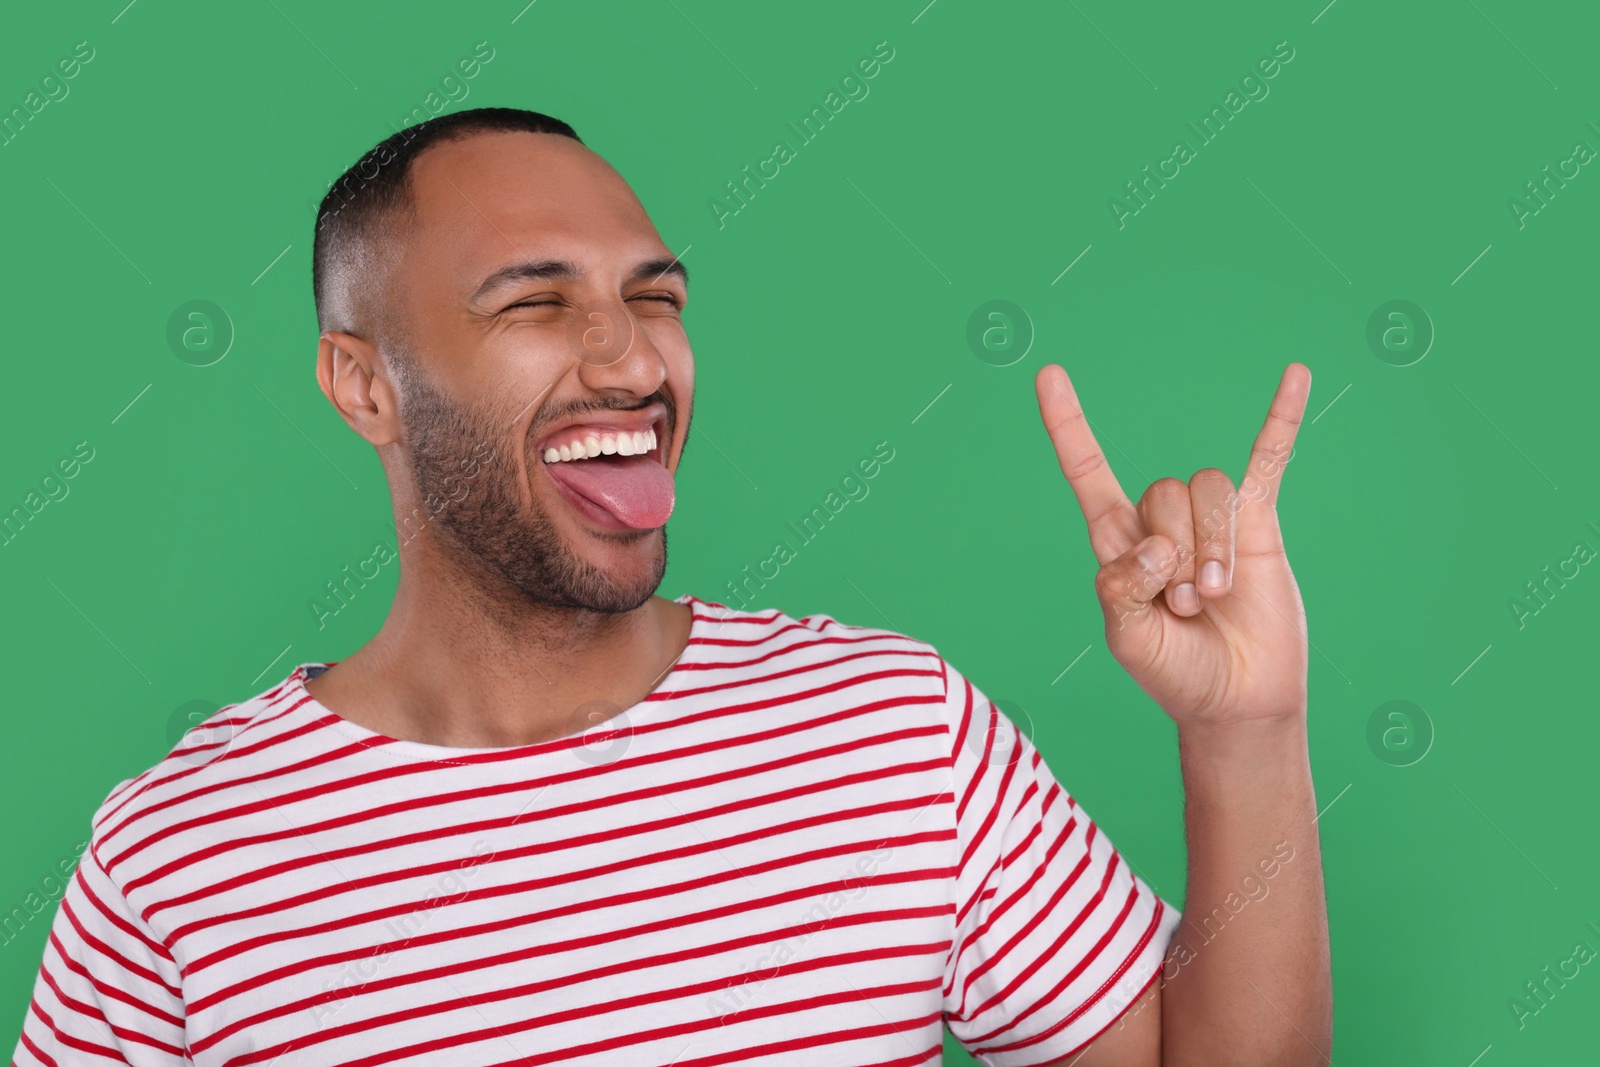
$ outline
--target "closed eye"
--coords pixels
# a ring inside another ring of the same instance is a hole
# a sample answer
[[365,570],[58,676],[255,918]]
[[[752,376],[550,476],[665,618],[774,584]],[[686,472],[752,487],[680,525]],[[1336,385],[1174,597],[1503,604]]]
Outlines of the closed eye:
[[[648,294],[630,298],[634,300],[647,300],[665,303],[676,309],[682,309],[682,304],[675,296],[668,294]],[[560,306],[562,302],[558,300],[532,300],[515,303],[507,306],[505,310],[517,308],[548,306]]]

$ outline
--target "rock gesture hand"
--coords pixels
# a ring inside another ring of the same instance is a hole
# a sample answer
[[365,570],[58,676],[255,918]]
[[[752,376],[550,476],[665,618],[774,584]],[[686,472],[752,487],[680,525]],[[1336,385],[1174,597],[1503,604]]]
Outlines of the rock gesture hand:
[[1308,641],[1303,603],[1285,551],[1276,508],[1279,487],[1308,399],[1311,377],[1306,365],[1291,362],[1283,372],[1264,424],[1254,442],[1242,485],[1236,490],[1229,476],[1217,468],[1200,469],[1187,482],[1168,476],[1152,483],[1134,506],[1109,467],[1066,371],[1055,364],[1042,368],[1035,380],[1042,419],[1085,519],[1091,545],[1099,565],[1094,585],[1105,615],[1107,644],[1114,658],[1181,727],[1295,719],[1306,714]]

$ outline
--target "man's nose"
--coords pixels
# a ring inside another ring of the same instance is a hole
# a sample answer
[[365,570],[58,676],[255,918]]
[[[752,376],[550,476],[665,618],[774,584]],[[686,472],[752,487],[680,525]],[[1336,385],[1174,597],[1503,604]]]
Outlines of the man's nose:
[[573,319],[568,334],[569,349],[577,360],[580,380],[595,392],[624,391],[640,396],[649,396],[659,389],[667,375],[666,363],[659,350],[622,300],[593,303],[580,309]]

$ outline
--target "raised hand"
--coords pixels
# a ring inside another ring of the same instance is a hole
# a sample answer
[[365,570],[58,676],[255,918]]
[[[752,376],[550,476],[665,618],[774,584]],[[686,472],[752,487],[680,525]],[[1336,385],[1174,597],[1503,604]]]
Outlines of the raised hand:
[[1219,468],[1200,469],[1186,482],[1168,476],[1149,485],[1135,507],[1124,493],[1094,435],[1066,371],[1055,364],[1042,368],[1036,379],[1041,416],[1087,524],[1090,542],[1100,567],[1094,583],[1105,615],[1107,644],[1115,659],[1180,726],[1292,718],[1306,713],[1307,643],[1305,610],[1286,555],[1276,510],[1279,487],[1309,397],[1310,369],[1298,362],[1287,365],[1249,457],[1245,478],[1238,490]]

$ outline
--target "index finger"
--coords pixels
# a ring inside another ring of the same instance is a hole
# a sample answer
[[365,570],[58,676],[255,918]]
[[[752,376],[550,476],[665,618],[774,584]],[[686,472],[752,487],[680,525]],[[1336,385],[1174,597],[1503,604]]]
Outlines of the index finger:
[[1041,417],[1054,447],[1062,471],[1074,493],[1087,522],[1091,544],[1101,564],[1116,557],[1140,539],[1136,512],[1110,467],[1094,435],[1067,373],[1059,365],[1051,364],[1043,367],[1035,378]]
[[1240,491],[1247,501],[1273,507],[1276,503],[1284,468],[1289,459],[1307,404],[1311,382],[1311,372],[1303,363],[1292,362],[1285,368],[1269,408],[1267,417],[1253,444],[1246,475]]

